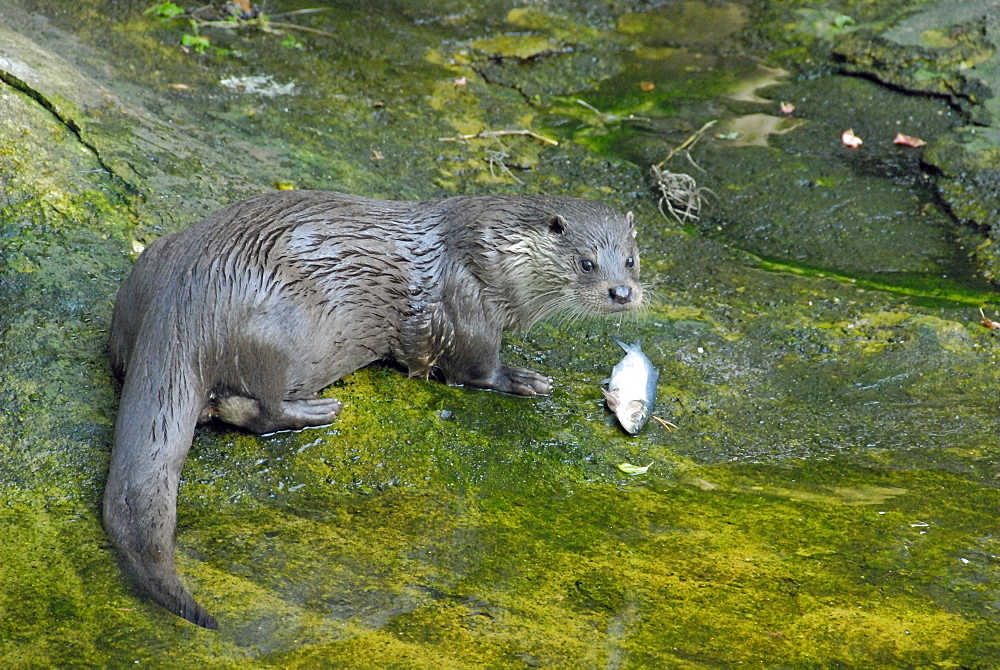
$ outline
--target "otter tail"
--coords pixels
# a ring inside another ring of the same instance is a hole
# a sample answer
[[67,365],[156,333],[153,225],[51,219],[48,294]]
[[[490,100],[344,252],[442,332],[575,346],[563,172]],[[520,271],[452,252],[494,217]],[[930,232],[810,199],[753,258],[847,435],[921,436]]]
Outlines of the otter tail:
[[196,375],[184,364],[166,360],[167,351],[147,351],[145,355],[132,355],[123,385],[108,479],[103,504],[104,525],[127,569],[146,593],[161,606],[190,622],[209,629],[217,628],[216,620],[186,592],[177,575],[174,558],[174,538],[176,527],[176,504],[181,470],[192,441],[195,427],[204,402]]

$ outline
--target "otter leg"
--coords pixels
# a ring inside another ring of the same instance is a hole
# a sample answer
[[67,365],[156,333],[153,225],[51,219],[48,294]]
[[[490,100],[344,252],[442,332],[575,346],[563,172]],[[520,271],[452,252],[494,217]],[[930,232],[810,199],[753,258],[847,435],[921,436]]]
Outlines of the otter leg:
[[313,398],[285,400],[270,404],[262,403],[256,399],[243,396],[232,395],[221,398],[217,403],[217,411],[219,418],[228,423],[239,426],[256,433],[268,433],[283,430],[300,429],[309,426],[320,426],[330,424],[342,410],[342,404],[339,400],[326,398]]
[[476,388],[489,389],[516,395],[529,396],[550,394],[552,390],[552,384],[550,379],[529,369],[499,365],[486,375],[465,381],[464,385]]
[[457,347],[437,365],[448,383],[524,396],[547,395],[552,391],[551,379],[529,369],[502,365],[499,359],[499,333],[492,342],[472,337],[464,347]]
[[[312,397],[298,398],[293,396],[304,394],[300,391],[293,391],[293,370],[295,358],[307,355],[297,351],[293,344],[280,345],[267,340],[259,332],[254,336],[244,334],[230,338],[227,342],[226,362],[220,368],[215,391],[219,399],[214,402],[217,415],[221,420],[259,434],[330,424],[343,408],[337,399]],[[257,327],[249,330],[256,332],[261,329]]]
[[[431,333],[430,340],[447,342],[451,345],[438,355],[434,365],[443,375],[447,383],[497,391],[522,396],[549,395],[552,390],[551,379],[529,369],[502,365],[499,354],[502,334],[497,316],[485,313],[483,304],[475,299],[470,299],[462,290],[446,285],[445,289],[451,296],[447,304],[433,309],[429,326]],[[462,314],[463,318],[457,321],[451,318],[450,314]]]

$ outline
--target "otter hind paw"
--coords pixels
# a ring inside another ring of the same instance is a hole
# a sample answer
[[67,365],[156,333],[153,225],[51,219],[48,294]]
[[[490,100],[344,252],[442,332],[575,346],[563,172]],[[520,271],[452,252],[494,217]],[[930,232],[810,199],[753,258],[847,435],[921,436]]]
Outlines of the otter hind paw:
[[339,400],[328,398],[306,398],[308,399],[287,400],[282,403],[284,411],[284,417],[298,427],[313,426],[321,426],[331,423],[339,414],[343,406]]
[[243,427],[254,432],[263,434],[285,430],[293,430],[309,427],[323,426],[332,423],[342,409],[342,404],[339,400],[327,398],[313,398],[286,400],[279,404],[262,406],[256,399],[240,396],[228,396],[219,400],[216,405],[219,418],[228,423]]

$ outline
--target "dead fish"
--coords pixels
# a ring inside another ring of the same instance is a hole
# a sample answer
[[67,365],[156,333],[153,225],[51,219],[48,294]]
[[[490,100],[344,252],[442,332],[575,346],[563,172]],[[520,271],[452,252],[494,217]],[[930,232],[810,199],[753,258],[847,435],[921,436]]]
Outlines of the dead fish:
[[624,429],[632,435],[636,435],[646,423],[652,412],[655,402],[657,381],[659,374],[650,361],[642,351],[638,341],[629,346],[616,338],[612,338],[627,354],[614,366],[608,387],[604,394],[608,408],[615,413],[618,420]]

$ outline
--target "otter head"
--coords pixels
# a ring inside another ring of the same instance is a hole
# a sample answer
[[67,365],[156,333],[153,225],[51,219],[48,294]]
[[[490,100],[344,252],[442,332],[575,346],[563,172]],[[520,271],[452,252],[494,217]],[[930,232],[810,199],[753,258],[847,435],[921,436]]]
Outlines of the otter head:
[[552,314],[563,312],[573,315],[614,313],[639,309],[643,299],[643,290],[639,283],[639,256],[634,219],[631,213],[624,215],[600,203],[582,199],[545,196],[523,196],[515,199],[491,198],[480,203],[490,208],[481,215],[485,223],[476,229],[484,237],[464,244],[472,249],[476,272],[495,293],[495,303],[504,310],[505,330],[521,330]]
[[636,310],[642,304],[643,290],[639,283],[639,257],[634,220],[631,213],[625,215],[596,202],[572,198],[537,197],[519,200],[519,225],[503,228],[504,244],[498,246],[499,251],[484,259],[489,262],[489,284],[502,287],[511,311],[508,326],[512,329],[526,328],[538,320],[559,312],[574,314],[602,314]]
[[575,301],[583,308],[596,313],[606,313],[635,310],[642,304],[643,292],[639,279],[639,252],[635,241],[636,233],[633,214],[629,212],[623,216],[613,210],[602,206],[590,216],[571,220],[561,214],[554,215],[549,222],[550,233],[565,239],[559,246],[572,254],[572,278],[569,285]]

